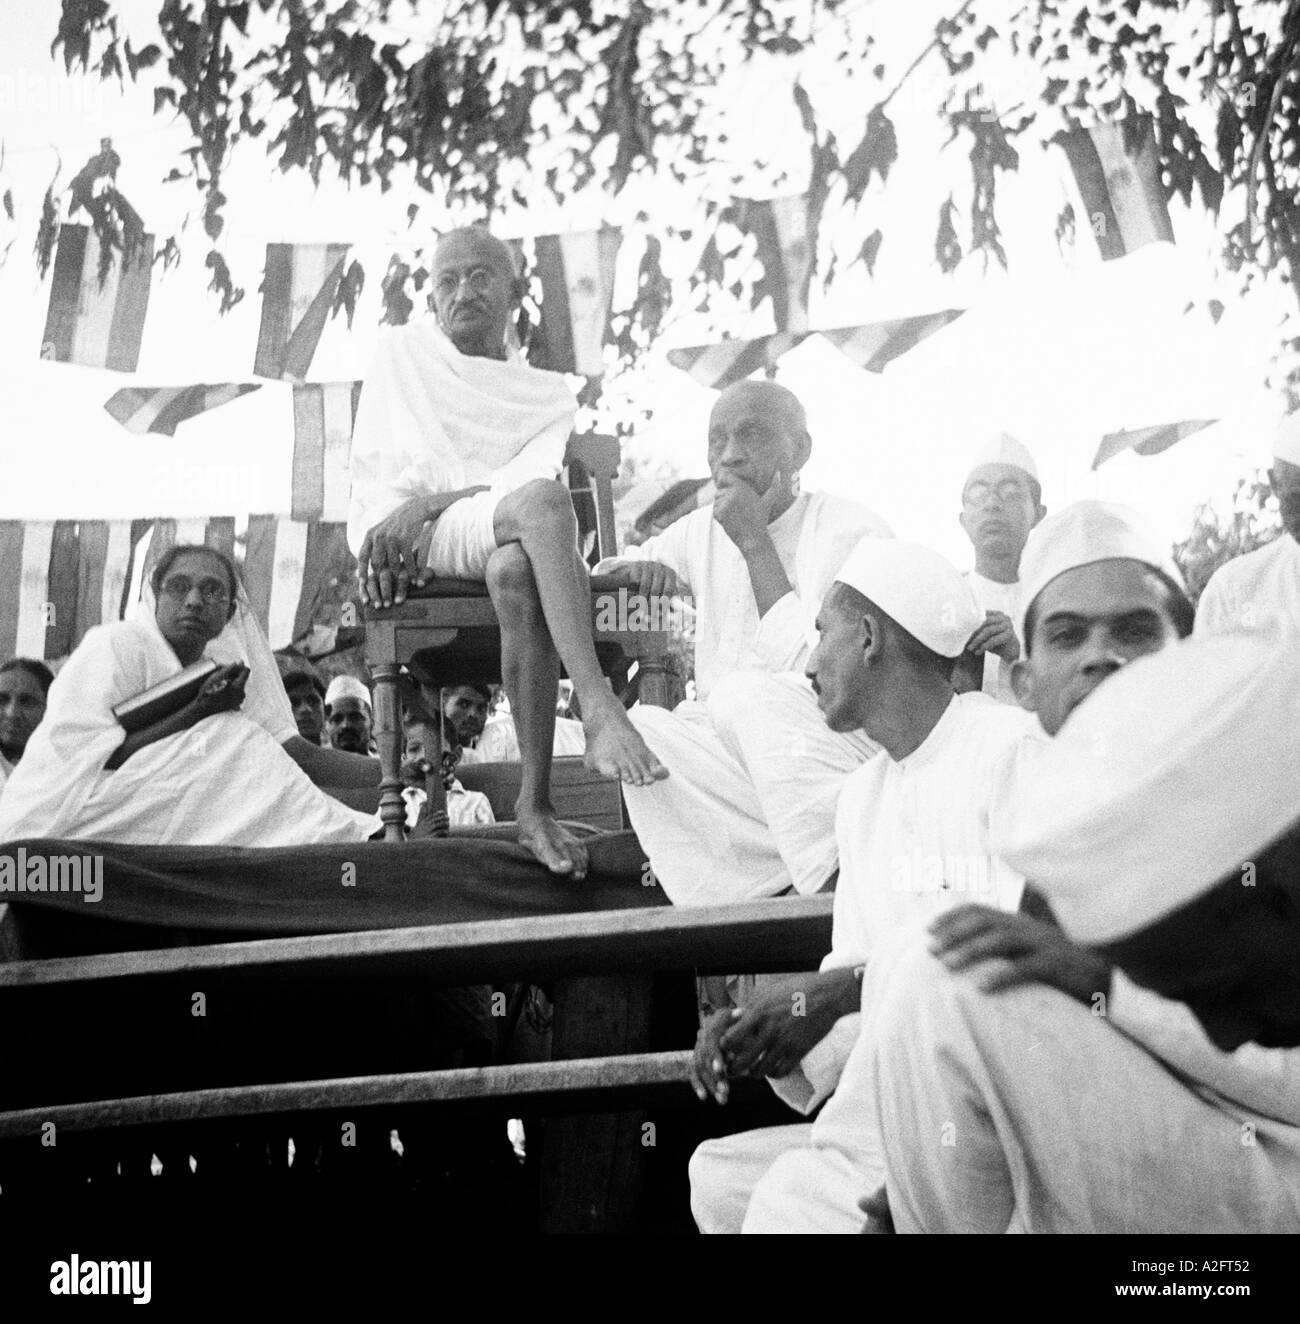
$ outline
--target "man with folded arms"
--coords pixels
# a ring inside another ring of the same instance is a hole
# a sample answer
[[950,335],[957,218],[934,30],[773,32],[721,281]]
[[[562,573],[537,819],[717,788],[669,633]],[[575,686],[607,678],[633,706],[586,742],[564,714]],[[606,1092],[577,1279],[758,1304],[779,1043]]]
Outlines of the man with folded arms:
[[501,627],[503,677],[518,727],[523,768],[516,816],[520,841],[551,871],[581,878],[587,869],[586,847],[558,823],[550,800],[549,769],[561,661],[581,698],[587,766],[636,787],[668,775],[630,723],[600,670],[592,638],[588,573],[577,551],[577,526],[568,491],[557,481],[577,404],[562,375],[532,368],[507,346],[507,325],[523,291],[508,248],[484,229],[476,227],[450,232],[437,244],[431,277],[438,324],[418,321],[386,332],[361,394],[351,455],[352,498],[347,532],[366,601],[387,607],[404,602],[409,588],[439,576],[485,581]]
[[859,1031],[862,978],[878,942],[901,927],[974,895],[1009,910],[1018,904],[1022,880],[994,857],[986,838],[993,768],[1005,751],[1027,738],[1031,725],[1023,713],[978,693],[954,694],[952,665],[983,616],[965,580],[943,557],[917,544],[867,538],[841,567],[817,617],[820,638],[806,666],[826,722],[834,731],[862,730],[882,751],[847,777],[834,819],[841,871],[834,902],[832,950],[817,974],[796,976],[737,1011],[717,1013],[702,1029],[693,1064],[697,1095],[725,1104],[730,1079],[766,1075],[785,1100],[806,1113],[831,1096],[814,1123],[759,1130],[705,1142],[691,1161],[692,1208],[703,1231],[858,1231],[862,1222],[857,1200],[880,1183],[882,1162],[870,1123],[857,1106],[862,1090],[844,1066]]
[[1300,631],[1300,411],[1284,419],[1276,434],[1269,477],[1272,492],[1278,502],[1283,530],[1273,541],[1220,567],[1209,579],[1198,605],[1196,625],[1197,635],[1263,627],[1278,619],[1295,631]]
[[[994,948],[980,955],[986,992],[965,973],[952,973],[914,943],[897,953],[879,1001],[873,1080],[885,1145],[889,1210],[899,1231],[1235,1232],[1300,1231],[1300,1027],[1296,864],[1300,856],[1300,766],[1291,747],[1300,717],[1300,671],[1279,630],[1184,641],[1121,672],[1074,714],[1042,757],[994,836],[1006,859],[1032,879],[1077,947],[1061,936],[1054,960],[1042,945],[1027,977],[1007,980],[1022,956]],[[1058,976],[1069,965],[1077,971],[1073,988]],[[1127,979],[1127,970],[1167,997]]]
[[667,895],[677,904],[707,904],[822,889],[835,873],[834,804],[845,777],[878,747],[859,731],[828,731],[802,671],[810,650],[813,621],[839,566],[864,535],[889,536],[889,528],[865,506],[826,493],[801,491],[799,476],[812,447],[803,406],[788,389],[767,381],[743,381],[721,392],[709,419],[708,462],[718,494],[711,506],[689,513],[661,534],[596,568],[625,575],[629,585],[654,596],[690,592],[695,604],[694,674],[697,698],[670,711],[640,704],[631,715],[652,749],[673,769],[670,780],[623,790],[633,826]]

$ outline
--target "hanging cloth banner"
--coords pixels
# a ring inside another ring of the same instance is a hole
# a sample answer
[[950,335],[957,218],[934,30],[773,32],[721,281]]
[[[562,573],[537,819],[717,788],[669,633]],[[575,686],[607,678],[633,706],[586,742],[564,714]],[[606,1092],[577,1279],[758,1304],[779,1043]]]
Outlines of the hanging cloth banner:
[[866,371],[881,372],[886,365],[962,315],[963,310],[949,309],[922,315],[850,327],[798,334],[781,334],[753,339],[731,339],[710,345],[668,351],[668,361],[705,386],[721,389],[762,369],[771,373],[781,356],[815,333],[823,336]]
[[756,303],[766,296],[772,297],[776,330],[798,335],[807,331],[809,322],[808,301],[815,256],[809,222],[807,199],[803,194],[760,201],[737,199],[729,217],[738,228],[754,237],[764,270],[763,278],[753,287]]
[[222,383],[156,387],[128,387],[117,391],[103,406],[111,416],[129,431],[138,434],[154,433],[173,436],[181,423],[261,388],[259,383]]
[[1094,471],[1106,461],[1127,450],[1132,450],[1141,455],[1149,456],[1165,451],[1186,438],[1216,423],[1218,419],[1199,419],[1182,421],[1107,434],[1103,437],[1091,466]]
[[293,391],[294,442],[292,468],[292,514],[295,519],[346,520],[350,493],[349,465],[354,422],[362,385],[359,380],[295,385]]
[[867,371],[882,372],[885,366],[961,316],[964,310],[948,309],[929,314],[889,320],[859,326],[824,330],[819,333],[838,348],[857,365]]
[[617,228],[606,227],[599,230],[539,237],[536,241],[536,264],[542,287],[541,320],[530,346],[529,361],[534,367],[597,378],[604,374],[603,351],[613,292],[616,263],[623,236]]
[[1102,124],[1057,135],[1056,139],[1063,147],[1083,202],[1087,227],[1093,232],[1103,260],[1120,258],[1151,242],[1175,241],[1161,180],[1160,164],[1150,115],[1120,123]]
[[754,339],[727,339],[715,344],[670,350],[667,356],[672,365],[686,372],[701,385],[720,390],[746,378],[760,369],[770,373],[781,356],[807,337],[802,334],[797,336],[779,333]]
[[267,245],[261,321],[253,371],[258,376],[304,382],[341,280],[348,247],[343,244],[300,245],[273,243]]
[[101,254],[100,241],[89,226],[64,224],[60,229],[51,282],[50,297],[40,355],[42,359],[127,372],[137,370],[150,291],[154,236],[146,234],[128,264],[122,252],[115,252],[102,285],[99,273]]

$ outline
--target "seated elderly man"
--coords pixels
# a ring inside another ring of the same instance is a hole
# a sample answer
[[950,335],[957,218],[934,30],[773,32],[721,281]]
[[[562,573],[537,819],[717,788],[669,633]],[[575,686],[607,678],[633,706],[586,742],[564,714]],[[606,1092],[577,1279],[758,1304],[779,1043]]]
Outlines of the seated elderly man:
[[845,777],[879,747],[859,730],[829,731],[801,671],[809,653],[813,621],[839,566],[864,535],[891,536],[888,527],[866,507],[830,494],[800,491],[799,473],[812,451],[804,410],[792,392],[771,382],[744,381],[722,391],[709,417],[708,462],[718,492],[713,505],[685,515],[660,535],[597,567],[625,574],[630,584],[654,596],[688,591],[695,600],[694,674],[697,698],[669,712],[641,704],[632,717],[652,748],[674,771],[668,782],[624,788],[624,796],[633,826],[667,895],[677,904],[703,904],[823,889],[835,872],[834,804]]
[[577,550],[577,527],[569,495],[557,480],[577,403],[561,375],[527,367],[507,346],[507,324],[522,292],[509,249],[482,228],[451,231],[437,244],[431,277],[438,324],[418,322],[387,331],[361,393],[351,456],[352,494],[348,531],[366,601],[387,607],[404,601],[409,588],[436,575],[485,580],[501,625],[503,678],[518,723],[524,775],[516,810],[519,840],[552,871],[582,877],[587,867],[586,847],[556,821],[548,778],[561,661],[581,697],[588,767],[637,787],[668,775],[633,727],[601,672],[592,639],[588,574]]
[[697,1094],[725,1103],[731,1078],[767,1075],[785,1100],[806,1113],[831,1096],[814,1123],[763,1129],[704,1143],[691,1160],[692,1207],[701,1231],[714,1232],[798,1230],[857,1231],[863,1221],[856,1202],[879,1182],[880,1158],[868,1121],[861,1114],[857,1080],[845,1067],[858,1033],[863,975],[875,949],[892,931],[973,895],[1008,910],[1020,902],[1021,880],[995,858],[986,840],[993,769],[1006,752],[1029,737],[1030,724],[1023,713],[978,693],[955,694],[952,665],[983,616],[959,572],[939,555],[915,544],[867,538],[839,571],[816,620],[821,636],[806,666],[826,721],[835,730],[862,730],[883,749],[845,779],[834,822],[841,869],[835,897],[831,951],[818,974],[797,976],[736,1011],[716,1013],[701,1030],[694,1065]]
[[[378,785],[376,761],[312,746],[298,734],[273,656],[229,558],[210,546],[177,546],[160,557],[149,584],[154,601],[144,600],[133,618],[90,628],[51,686],[47,711],[0,798],[0,841],[32,836],[90,838],[132,844],[268,846],[363,841],[378,830],[379,817],[354,812],[313,785],[312,777],[336,786]],[[182,690],[180,706],[165,705],[146,724],[126,729],[115,710],[206,658],[219,664],[190,698]]]
[[55,678],[49,668],[40,660],[19,657],[12,658],[0,665],[0,793],[23,754],[30,738],[45,714],[49,688]]
[[[1300,767],[1293,750],[1300,700],[1294,645],[1277,630],[1186,641],[1128,667],[1070,717],[995,835],[1005,857],[1031,877],[1070,937],[1090,945],[1050,959],[1040,943],[1038,974],[1007,981],[1004,951],[971,952],[982,985],[912,944],[897,953],[880,1001],[872,1082],[885,1145],[888,1208],[898,1231],[1199,1233],[1300,1231],[1300,983],[1297,963]],[[1093,963],[1074,989],[1048,971]]]
[[1263,627],[1280,620],[1294,631],[1300,631],[1300,411],[1285,417],[1275,436],[1272,467],[1269,472],[1272,494],[1277,498],[1283,530],[1271,543],[1226,563],[1213,574],[1203,590],[1197,610],[1196,627],[1197,635]]

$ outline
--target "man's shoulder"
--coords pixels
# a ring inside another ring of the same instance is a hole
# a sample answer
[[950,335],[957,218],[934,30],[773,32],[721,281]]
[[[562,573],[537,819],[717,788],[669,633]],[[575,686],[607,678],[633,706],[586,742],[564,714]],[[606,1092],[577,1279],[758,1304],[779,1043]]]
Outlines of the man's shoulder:
[[893,530],[881,516],[863,503],[820,490],[810,491],[805,520],[816,519],[820,522],[828,522],[834,526],[862,537],[868,536],[893,537]]
[[980,690],[956,695],[955,700],[964,731],[983,749],[994,755],[999,751],[1027,740],[1036,740],[1041,734],[1041,728],[1034,715],[1014,705],[998,701]]
[[1230,592],[1255,580],[1272,569],[1275,565],[1290,559],[1300,547],[1283,531],[1268,543],[1227,561],[1214,572],[1207,583],[1205,592]]

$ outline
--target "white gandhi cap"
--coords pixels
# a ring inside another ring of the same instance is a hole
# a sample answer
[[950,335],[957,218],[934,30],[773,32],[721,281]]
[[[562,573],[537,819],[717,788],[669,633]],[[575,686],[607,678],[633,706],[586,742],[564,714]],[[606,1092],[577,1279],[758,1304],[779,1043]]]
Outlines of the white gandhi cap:
[[1020,617],[1016,624],[1019,638],[1025,640],[1025,620],[1035,599],[1050,582],[1071,569],[1097,562],[1116,559],[1135,559],[1165,573],[1180,589],[1184,587],[1182,576],[1168,550],[1164,549],[1136,512],[1123,505],[1091,499],[1078,501],[1045,518],[1031,531],[1022,554],[1020,566]]
[[349,675],[338,675],[332,679],[326,691],[325,704],[328,709],[341,698],[357,698],[370,710],[371,706],[371,697],[368,689],[361,681]]
[[946,558],[924,545],[894,539],[867,537],[858,543],[834,578],[857,590],[924,645],[944,657],[958,658],[975,629],[984,621],[984,615],[965,579]]

